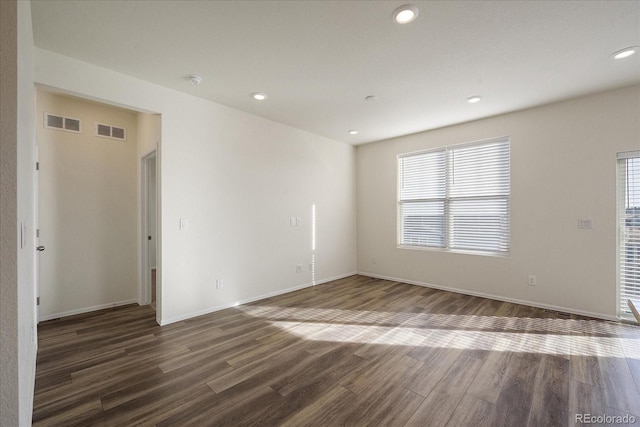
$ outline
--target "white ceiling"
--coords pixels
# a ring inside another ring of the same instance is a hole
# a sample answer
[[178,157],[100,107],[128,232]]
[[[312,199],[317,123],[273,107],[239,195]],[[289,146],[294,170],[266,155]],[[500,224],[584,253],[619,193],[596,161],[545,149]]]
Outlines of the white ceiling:
[[[36,46],[245,111],[304,130],[355,145],[426,130],[640,82],[640,52],[627,59],[614,61],[609,55],[622,48],[640,44],[640,1],[216,1],[31,1]],[[402,27],[392,20],[393,9],[407,2],[419,6],[418,20]],[[248,94],[257,91],[268,93],[267,101],[254,102]],[[185,77],[190,74],[200,74],[204,81],[196,88]],[[482,95],[482,101],[472,105],[465,101],[471,95]],[[377,101],[364,101],[366,95],[377,95]],[[359,135],[348,135],[349,129],[359,129]]]

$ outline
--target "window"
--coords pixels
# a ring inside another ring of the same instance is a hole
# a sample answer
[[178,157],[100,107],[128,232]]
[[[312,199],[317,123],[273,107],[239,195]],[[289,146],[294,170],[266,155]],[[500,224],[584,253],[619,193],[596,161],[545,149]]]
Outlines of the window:
[[507,255],[510,248],[510,143],[507,137],[476,143],[465,144],[398,156],[399,182],[398,200],[399,232],[399,245],[403,247],[427,247],[448,250],[471,251]]
[[632,315],[627,303],[630,298],[638,306],[640,302],[640,151],[618,153],[618,196],[619,252],[619,293],[620,297],[619,304],[620,312],[623,317]]

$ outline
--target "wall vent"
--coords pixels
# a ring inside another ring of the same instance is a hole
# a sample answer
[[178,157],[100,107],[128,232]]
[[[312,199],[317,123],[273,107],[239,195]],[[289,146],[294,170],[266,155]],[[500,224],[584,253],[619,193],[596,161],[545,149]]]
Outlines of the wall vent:
[[50,129],[59,130],[76,133],[81,133],[81,122],[79,119],[67,117],[56,115],[49,113],[44,113],[44,127]]
[[103,124],[98,123],[96,126],[96,136],[124,141],[126,141],[126,129],[114,126]]

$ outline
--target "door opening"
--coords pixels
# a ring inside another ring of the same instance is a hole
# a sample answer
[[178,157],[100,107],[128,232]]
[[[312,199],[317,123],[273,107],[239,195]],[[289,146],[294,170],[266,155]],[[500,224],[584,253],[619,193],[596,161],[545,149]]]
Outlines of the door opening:
[[156,292],[157,275],[156,273],[157,259],[158,226],[157,221],[157,176],[156,151],[154,151],[142,159],[141,175],[142,185],[141,199],[142,211],[142,276],[141,305],[151,304],[154,309],[156,306]]

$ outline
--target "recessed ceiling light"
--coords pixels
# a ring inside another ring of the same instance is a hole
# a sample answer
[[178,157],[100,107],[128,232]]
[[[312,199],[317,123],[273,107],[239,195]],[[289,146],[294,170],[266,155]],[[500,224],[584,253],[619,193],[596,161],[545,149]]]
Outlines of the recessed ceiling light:
[[476,103],[480,101],[481,99],[481,97],[479,96],[472,96],[468,98],[467,97],[467,102],[472,103]]
[[637,52],[639,48],[638,46],[632,46],[616,51],[610,56],[614,59],[622,59],[631,56]]
[[350,130],[347,132],[351,135],[356,135],[360,132],[357,130]]
[[373,95],[368,95],[370,96],[366,96],[365,99],[367,101],[373,101],[377,100],[377,96]]
[[202,77],[198,75],[191,75],[187,76],[187,79],[195,86],[199,85],[202,81]]
[[265,100],[267,97],[268,96],[264,93],[260,92],[255,92],[251,94],[251,96],[254,100],[261,101]]
[[407,24],[415,20],[418,16],[419,12],[418,8],[414,5],[407,4],[399,7],[393,13],[393,18],[396,23],[401,24]]

